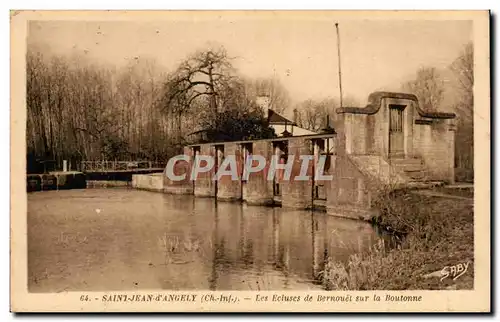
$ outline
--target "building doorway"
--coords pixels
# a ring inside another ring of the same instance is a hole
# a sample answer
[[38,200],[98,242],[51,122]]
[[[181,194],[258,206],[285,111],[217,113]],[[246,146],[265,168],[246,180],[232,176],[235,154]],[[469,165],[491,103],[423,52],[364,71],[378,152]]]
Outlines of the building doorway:
[[400,157],[404,157],[405,154],[404,149],[404,113],[405,105],[394,105],[390,104],[389,107],[389,157],[395,158]]

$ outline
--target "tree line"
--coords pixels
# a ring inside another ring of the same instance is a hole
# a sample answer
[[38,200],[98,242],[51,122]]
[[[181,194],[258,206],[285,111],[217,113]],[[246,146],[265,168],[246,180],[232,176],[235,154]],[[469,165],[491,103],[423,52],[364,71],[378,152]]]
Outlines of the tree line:
[[[414,79],[402,85],[402,90],[408,92],[415,94],[418,98],[421,105],[425,110],[433,111],[446,110],[451,110],[456,113],[455,160],[455,166],[459,169],[460,175],[465,177],[460,180],[471,180],[473,176],[474,162],[473,112],[474,104],[473,88],[474,84],[474,51],[472,43],[467,43],[459,54],[445,70],[440,70],[434,67],[423,67],[418,70]],[[444,74],[448,74],[452,76],[445,78]]]
[[[182,151],[183,145],[204,140],[209,141],[256,139],[272,137],[276,135],[267,123],[266,116],[257,102],[257,97],[266,95],[269,99],[269,108],[281,113],[293,108],[294,120],[298,126],[314,131],[319,131],[326,126],[327,119],[334,127],[338,117],[334,110],[340,105],[336,98],[308,99],[293,105],[289,94],[276,78],[250,79],[240,75],[233,65],[234,58],[230,57],[223,47],[198,51],[188,56],[172,71],[167,72],[156,60],[140,57],[132,57],[125,66],[120,68],[91,62],[80,56],[62,56],[46,54],[30,46],[27,55],[27,81],[26,88],[27,110],[27,140],[28,156],[32,158],[52,159],[61,164],[63,159],[71,160],[76,163],[81,160],[148,160],[165,161],[171,156]],[[473,169],[473,44],[468,44],[448,68],[455,78],[453,85],[445,84],[440,71],[433,67],[422,67],[416,73],[415,78],[403,84],[400,90],[415,94],[425,110],[437,110],[450,108],[442,106],[446,91],[457,98],[452,106],[457,114],[456,154],[458,167]],[[344,106],[360,106],[360,102],[351,97],[343,97]]]
[[44,159],[92,160],[142,158],[147,154],[157,158],[168,151],[169,146],[161,143],[163,137],[169,135],[170,125],[168,119],[160,114],[153,106],[160,92],[162,74],[157,71],[155,61],[132,61],[124,68],[117,70],[111,67],[91,63],[83,59],[43,54],[37,51],[29,51],[27,55],[27,85],[26,89],[27,109],[27,146],[29,155]]
[[149,160],[164,161],[182,150],[183,145],[204,139],[190,133],[202,130],[205,140],[219,139],[221,134],[237,139],[273,137],[274,133],[267,125],[261,109],[256,103],[257,96],[264,95],[271,97],[271,107],[279,111],[284,109],[289,99],[288,93],[276,79],[250,79],[242,77],[232,65],[233,58],[229,57],[224,48],[209,49],[196,52],[185,59],[175,70],[168,72],[154,60],[140,57],[132,57],[124,67],[118,68],[112,66],[94,63],[81,56],[63,56],[43,53],[35,48],[29,48],[27,55],[26,76],[27,129],[26,134],[28,159],[56,160],[59,165],[66,159],[77,165],[80,160]]

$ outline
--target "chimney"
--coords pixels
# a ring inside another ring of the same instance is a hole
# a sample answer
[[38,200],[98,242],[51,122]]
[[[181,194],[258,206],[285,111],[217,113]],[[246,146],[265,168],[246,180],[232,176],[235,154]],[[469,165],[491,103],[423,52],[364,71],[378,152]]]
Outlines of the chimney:
[[326,124],[324,128],[320,131],[323,133],[331,134],[335,134],[336,133],[334,128],[330,126],[330,117],[327,113],[326,118]]
[[268,109],[269,111],[270,100],[268,96],[258,96],[256,99],[256,103],[263,111],[266,118],[268,117]]
[[295,108],[293,111],[293,121],[296,125],[298,121],[298,110]]

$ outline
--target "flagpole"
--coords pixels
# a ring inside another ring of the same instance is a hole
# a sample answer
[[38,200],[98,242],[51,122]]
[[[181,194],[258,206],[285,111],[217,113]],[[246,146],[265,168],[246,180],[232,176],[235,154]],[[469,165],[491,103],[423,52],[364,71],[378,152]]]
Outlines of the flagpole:
[[336,30],[337,36],[337,45],[338,59],[338,63],[339,81],[340,101],[340,107],[343,107],[343,99],[342,88],[341,69],[341,63],[340,44],[340,39],[338,23],[335,23]]

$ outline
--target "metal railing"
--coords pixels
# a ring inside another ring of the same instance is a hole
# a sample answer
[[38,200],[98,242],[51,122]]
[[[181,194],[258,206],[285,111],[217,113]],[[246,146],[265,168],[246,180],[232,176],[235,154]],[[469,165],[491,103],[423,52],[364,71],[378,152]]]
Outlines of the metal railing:
[[164,162],[148,161],[81,161],[81,172],[90,171],[122,171],[140,169],[165,168]]

